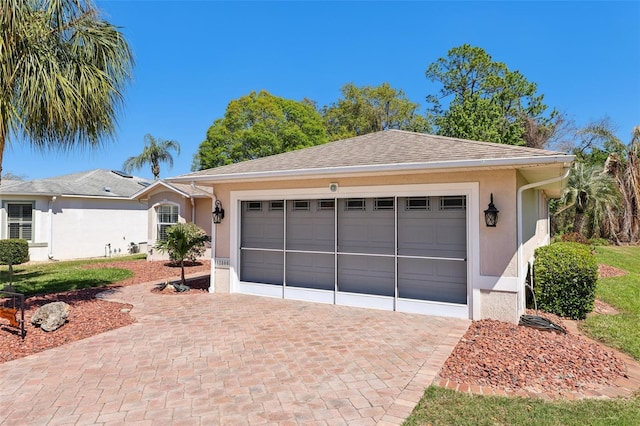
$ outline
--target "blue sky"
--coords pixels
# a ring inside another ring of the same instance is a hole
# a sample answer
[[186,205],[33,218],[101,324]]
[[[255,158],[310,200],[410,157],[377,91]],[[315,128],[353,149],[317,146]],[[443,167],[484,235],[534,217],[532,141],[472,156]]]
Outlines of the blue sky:
[[[300,100],[306,97],[324,105],[337,101],[343,84],[377,85],[387,81],[425,109],[425,97],[440,88],[423,75],[428,65],[454,47],[465,43],[484,48],[497,61],[505,62],[511,70],[518,70],[535,83],[550,107],[563,111],[579,125],[609,115],[623,141],[628,143],[633,126],[640,125],[640,2],[584,2],[574,1],[552,2],[437,2],[433,1],[399,2],[360,1],[356,2],[307,2],[125,1],[105,0],[96,2],[108,20],[122,28],[135,54],[136,65],[115,141],[95,151],[37,152],[18,141],[4,151],[3,171],[34,179],[99,168],[120,169],[124,160],[142,151],[144,134],[179,141],[183,153],[174,157],[174,168],[162,165],[161,178],[190,172],[192,158],[213,120],[222,117],[229,101],[262,89],[281,97]],[[133,173],[151,179],[149,167]]]

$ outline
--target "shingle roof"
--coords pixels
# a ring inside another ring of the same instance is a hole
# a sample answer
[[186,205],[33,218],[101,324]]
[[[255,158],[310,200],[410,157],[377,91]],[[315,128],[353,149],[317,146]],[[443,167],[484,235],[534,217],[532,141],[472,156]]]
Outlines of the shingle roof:
[[573,157],[559,152],[494,143],[482,142],[396,130],[386,130],[285,153],[178,176],[173,179],[187,180],[193,177],[217,177],[256,173],[293,171],[300,170],[352,168],[360,166],[381,166],[440,163],[480,160],[515,160],[530,159],[533,164],[537,158],[565,156],[569,162]]
[[42,179],[26,181],[0,181],[0,193],[4,194],[23,195],[69,195],[95,197],[95,196],[116,198],[129,197],[140,190],[148,180],[133,176],[119,174],[109,170],[95,169],[89,171]]

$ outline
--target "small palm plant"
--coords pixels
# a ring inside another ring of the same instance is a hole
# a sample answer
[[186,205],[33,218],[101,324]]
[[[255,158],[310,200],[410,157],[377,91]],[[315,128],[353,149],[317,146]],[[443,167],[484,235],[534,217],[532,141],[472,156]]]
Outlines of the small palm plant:
[[181,284],[186,287],[184,268],[184,264],[186,260],[194,261],[206,251],[205,243],[210,241],[210,237],[206,234],[204,230],[193,223],[178,223],[167,228],[167,236],[166,240],[158,241],[155,246],[159,251],[168,253],[172,261],[180,264],[181,270]]

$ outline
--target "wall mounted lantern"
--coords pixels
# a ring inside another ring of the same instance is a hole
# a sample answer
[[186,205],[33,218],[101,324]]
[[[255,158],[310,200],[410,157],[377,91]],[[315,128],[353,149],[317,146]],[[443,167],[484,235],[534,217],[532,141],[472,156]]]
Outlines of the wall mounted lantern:
[[493,203],[493,195],[491,192],[490,201],[488,209],[484,210],[485,220],[487,227],[496,227],[498,216],[499,211]]
[[212,211],[213,223],[216,224],[220,224],[222,220],[223,218],[224,220],[224,209],[223,209],[220,201],[216,199],[215,204],[215,208],[213,212]]

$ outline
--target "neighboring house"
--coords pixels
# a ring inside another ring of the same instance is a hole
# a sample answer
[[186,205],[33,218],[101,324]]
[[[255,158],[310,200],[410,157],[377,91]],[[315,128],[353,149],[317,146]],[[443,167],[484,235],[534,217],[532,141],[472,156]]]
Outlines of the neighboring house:
[[[210,187],[200,187],[191,184],[171,183],[162,180],[158,180],[134,194],[133,198],[141,201],[148,205],[147,220],[147,260],[161,260],[168,259],[168,254],[159,252],[155,248],[156,243],[166,237],[166,228],[179,222],[192,222],[201,227],[207,235],[211,235],[212,223],[212,193]],[[207,258],[211,258],[210,244],[203,256]]]
[[132,247],[145,250],[147,238],[147,205],[143,201],[131,198],[133,194],[148,185],[149,181],[117,171],[97,169],[51,178],[26,181],[14,181],[2,180],[0,184],[0,239],[21,238],[29,242],[30,259],[34,261],[71,259],[110,256],[127,254]]
[[[559,196],[566,181],[573,156],[557,152],[393,130],[388,130],[291,152],[174,177],[170,181],[209,187],[226,212],[225,217],[213,230],[212,292],[232,292],[475,319],[490,318],[516,322],[525,309],[525,280],[535,248],[549,242],[548,199]],[[499,211],[497,227],[486,226],[485,213],[493,193],[493,202]]]

